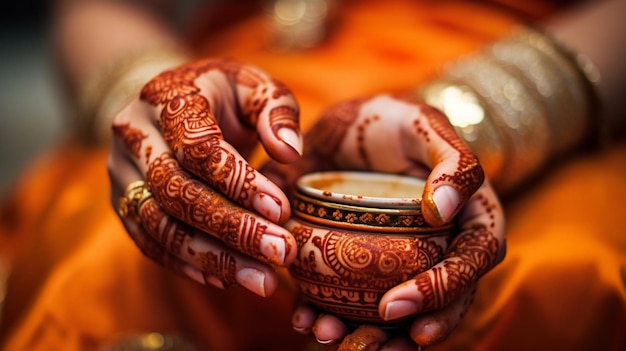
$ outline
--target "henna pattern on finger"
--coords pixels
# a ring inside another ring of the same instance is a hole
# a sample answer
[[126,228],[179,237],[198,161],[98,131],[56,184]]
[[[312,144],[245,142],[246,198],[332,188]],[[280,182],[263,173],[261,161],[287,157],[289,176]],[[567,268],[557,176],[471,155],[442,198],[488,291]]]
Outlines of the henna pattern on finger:
[[312,146],[306,151],[314,151],[316,155],[330,160],[340,147],[349,129],[357,119],[360,108],[365,99],[354,99],[356,100],[347,101],[340,104],[325,112],[317,122],[306,135],[305,144]]
[[[453,184],[462,197],[469,198],[482,184],[485,178],[483,170],[479,163],[478,159],[467,145],[457,134],[454,128],[445,115],[433,107],[420,103],[418,106],[423,117],[427,120],[430,127],[440,138],[448,143],[453,149],[457,151],[459,158],[456,171],[452,174],[443,174],[433,181],[433,185],[442,182],[449,182]],[[429,141],[427,133],[418,123],[415,123],[416,133],[420,135],[426,136],[426,141]]]
[[296,116],[298,112],[294,108],[287,106],[280,106],[272,109],[269,114],[270,124],[274,133],[278,133],[278,130],[282,128],[289,128],[293,130],[297,130],[298,126],[296,122],[297,120]]
[[222,252],[218,255],[212,252],[200,253],[201,269],[204,272],[209,272],[221,282],[224,288],[233,285],[237,284],[236,279],[236,259],[226,252]]
[[[148,185],[161,205],[169,214],[194,227],[211,234],[233,248],[263,260],[268,260],[260,251],[261,236],[266,233],[267,225],[259,221],[250,213],[235,205],[228,199],[216,191],[207,188],[198,180],[192,177],[181,168],[173,155],[169,153],[164,153],[153,161],[149,166],[147,174]],[[286,245],[285,250],[287,256],[292,248]]]
[[[209,100],[202,93],[195,81],[202,75],[210,71],[216,70],[227,76],[234,84],[248,89],[239,106],[238,116],[241,123],[252,127],[256,126],[260,114],[267,110],[270,100],[276,100],[289,93],[286,87],[251,68],[232,61],[208,59],[188,64],[162,73],[146,84],[141,92],[140,98],[153,105],[162,107],[159,121],[165,140],[187,170],[207,181],[213,186],[238,203],[243,203],[250,198],[250,194],[254,189],[255,171],[244,162],[238,161],[231,148],[224,142],[217,118],[213,113]],[[270,112],[270,126],[276,135],[279,128],[287,126],[297,130],[298,122],[298,112],[294,107],[273,103]]]
[[148,201],[140,208],[140,213],[142,220],[142,225],[153,237],[162,246],[175,255],[180,255],[181,251],[181,248],[186,237],[194,235],[188,227],[181,223],[178,223],[161,211],[155,201]]
[[[142,220],[142,225],[147,232],[161,245],[157,248],[149,248],[154,255],[165,256],[164,249],[180,258],[183,246],[191,240],[197,234],[195,229],[166,215],[159,207],[155,201],[148,201],[140,209]],[[200,266],[201,271],[218,279],[223,287],[236,283],[236,259],[226,252],[221,251],[219,255],[210,251],[200,252],[196,252],[191,246],[187,246],[187,253],[191,256],[197,256]]]
[[142,133],[139,129],[131,127],[129,122],[124,124],[113,124],[112,128],[114,133],[119,136],[129,152],[137,158],[140,158],[140,154],[142,143],[142,141],[148,137],[146,134]]
[[420,274],[415,279],[416,285],[423,297],[423,311],[433,310],[445,306],[474,286],[478,279],[497,264],[500,247],[500,243],[493,233],[495,217],[491,211],[494,205],[489,202],[483,195],[477,194],[477,200],[489,214],[489,223],[476,223],[462,231],[451,243],[442,266],[434,267],[431,271]]

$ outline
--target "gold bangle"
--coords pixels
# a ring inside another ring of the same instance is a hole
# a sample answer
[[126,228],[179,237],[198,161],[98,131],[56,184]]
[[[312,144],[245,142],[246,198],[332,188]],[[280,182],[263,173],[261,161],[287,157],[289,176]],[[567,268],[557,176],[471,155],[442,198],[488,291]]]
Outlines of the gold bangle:
[[136,96],[144,85],[155,76],[169,68],[180,65],[188,60],[188,56],[182,51],[170,46],[160,46],[145,47],[129,53],[118,59],[98,73],[87,85],[79,95],[78,110],[76,124],[76,128],[79,135],[87,144],[98,144],[110,139],[111,122],[115,115]]
[[510,36],[488,47],[478,54],[459,60],[446,67],[442,76],[422,86],[418,93],[426,102],[440,109],[446,114],[461,136],[478,156],[488,176],[499,191],[506,191],[527,178],[544,165],[554,155],[569,149],[581,142],[588,131],[591,112],[594,108],[595,98],[591,91],[593,83],[581,67],[550,38],[530,29],[516,31]]

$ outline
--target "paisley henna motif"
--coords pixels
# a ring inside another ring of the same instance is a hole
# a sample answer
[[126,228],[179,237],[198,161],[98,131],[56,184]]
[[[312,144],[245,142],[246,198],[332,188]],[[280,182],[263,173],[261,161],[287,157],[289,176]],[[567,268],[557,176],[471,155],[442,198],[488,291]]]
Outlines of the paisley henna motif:
[[383,323],[378,313],[377,307],[381,297],[389,289],[398,284],[431,267],[442,258],[447,245],[447,240],[444,233],[435,234],[431,237],[395,234],[381,234],[341,231],[309,225],[305,222],[292,220],[287,226],[298,242],[299,254],[296,260],[289,268],[294,276],[301,291],[310,302],[327,312],[336,314],[353,321],[376,323]]

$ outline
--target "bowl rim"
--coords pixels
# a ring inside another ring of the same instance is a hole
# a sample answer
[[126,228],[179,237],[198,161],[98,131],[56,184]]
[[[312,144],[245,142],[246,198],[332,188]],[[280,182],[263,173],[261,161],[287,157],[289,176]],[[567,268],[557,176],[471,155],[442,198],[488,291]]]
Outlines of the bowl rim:
[[[297,191],[310,197],[322,200],[326,202],[332,202],[342,204],[369,207],[391,209],[398,208],[419,210],[421,207],[421,194],[426,183],[426,179],[414,176],[393,173],[389,173],[370,171],[343,171],[318,171],[304,174],[297,179],[295,184]],[[413,184],[417,187],[422,189],[421,191],[416,191],[417,197],[376,197],[357,194],[350,194],[328,191],[308,185],[315,180],[331,179],[333,178],[364,180],[374,182],[388,183],[393,182],[398,183]]]

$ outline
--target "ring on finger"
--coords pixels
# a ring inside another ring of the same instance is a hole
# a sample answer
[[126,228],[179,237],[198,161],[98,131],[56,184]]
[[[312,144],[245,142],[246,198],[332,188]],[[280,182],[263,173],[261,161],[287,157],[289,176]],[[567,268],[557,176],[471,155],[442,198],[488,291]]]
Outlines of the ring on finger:
[[141,207],[148,199],[152,198],[152,194],[144,180],[138,180],[131,183],[126,187],[125,194],[119,199],[118,210],[118,214],[123,218],[127,218],[134,221],[140,221],[139,211]]

